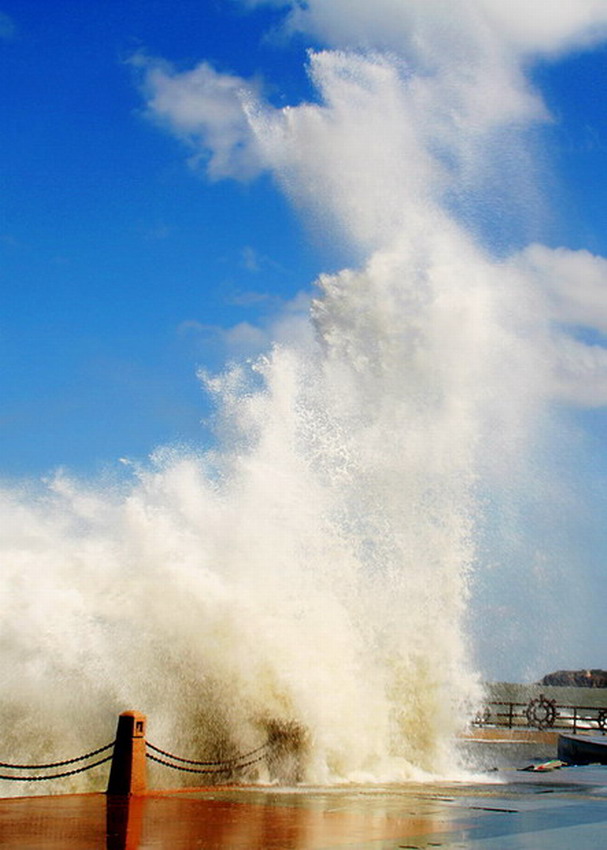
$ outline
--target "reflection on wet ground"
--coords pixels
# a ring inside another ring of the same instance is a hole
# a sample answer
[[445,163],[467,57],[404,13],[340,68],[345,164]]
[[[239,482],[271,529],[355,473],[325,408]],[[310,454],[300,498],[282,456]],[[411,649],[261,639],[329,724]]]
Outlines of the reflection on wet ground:
[[547,774],[500,771],[492,774],[492,782],[386,786],[353,786],[334,788],[215,788],[170,792],[154,792],[145,797],[113,798],[97,794],[0,800],[0,847],[15,850],[176,850],[327,850],[346,846],[351,850],[379,850],[444,848],[448,850],[519,850],[593,848],[603,846],[607,820],[607,767],[566,768]]

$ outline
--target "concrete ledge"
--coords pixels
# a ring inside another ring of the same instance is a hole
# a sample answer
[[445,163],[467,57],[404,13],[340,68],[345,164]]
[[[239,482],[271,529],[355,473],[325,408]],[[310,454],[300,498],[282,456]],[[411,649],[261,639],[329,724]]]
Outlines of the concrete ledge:
[[499,743],[538,743],[556,746],[559,735],[563,730],[546,729],[548,730],[504,728],[484,728],[473,729],[459,736],[464,740],[473,741]]

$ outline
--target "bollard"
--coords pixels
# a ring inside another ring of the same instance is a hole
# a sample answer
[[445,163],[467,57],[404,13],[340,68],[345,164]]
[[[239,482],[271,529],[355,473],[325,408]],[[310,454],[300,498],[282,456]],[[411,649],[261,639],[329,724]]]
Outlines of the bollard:
[[145,794],[147,790],[146,765],[146,718],[143,714],[133,711],[122,712],[119,717],[107,791],[107,795],[117,795],[124,796]]

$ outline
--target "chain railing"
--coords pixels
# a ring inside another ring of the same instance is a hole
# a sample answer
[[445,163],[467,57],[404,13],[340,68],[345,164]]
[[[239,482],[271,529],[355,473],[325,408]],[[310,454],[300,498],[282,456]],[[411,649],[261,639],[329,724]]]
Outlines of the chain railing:
[[[223,761],[202,761],[184,758],[173,754],[146,741],[146,748],[153,752],[146,752],[146,758],[154,762],[178,771],[210,775],[231,773],[259,763],[267,758],[269,743],[267,742],[253,750]],[[160,758],[152,753],[157,753],[167,757],[170,761]],[[185,764],[190,765],[196,765],[196,767],[184,767]]]
[[[50,770],[88,760],[114,747],[114,740],[106,745],[84,754],[73,758],[52,762],[36,764],[29,764],[0,762],[0,768],[13,770],[28,771]],[[104,758],[77,768],[57,773],[36,775],[32,774],[0,774],[0,780],[25,782],[44,781],[63,778],[85,772],[110,761],[114,757],[110,754]]]
[[[270,758],[272,754],[272,747],[269,741],[255,748],[223,760],[205,761],[176,755],[147,741],[146,736],[146,717],[140,713],[129,711],[119,715],[116,739],[110,743],[79,756],[45,763],[32,763],[0,761],[0,780],[22,782],[38,782],[48,780],[57,780],[76,775],[111,762],[111,767],[107,791],[110,796],[125,796],[145,794],[147,790],[146,760],[148,760],[177,771],[208,776],[219,775],[232,778],[237,776],[250,767]],[[113,751],[102,758],[95,758],[109,751]],[[68,770],[56,770],[68,766]]]
[[490,701],[478,712],[473,721],[474,727],[490,727],[514,729],[533,728],[540,730],[552,729],[557,730],[566,730],[575,734],[580,731],[598,731],[605,735],[607,731],[607,708],[594,706],[580,706],[557,704],[556,700],[547,698],[543,693],[526,703],[510,701]]

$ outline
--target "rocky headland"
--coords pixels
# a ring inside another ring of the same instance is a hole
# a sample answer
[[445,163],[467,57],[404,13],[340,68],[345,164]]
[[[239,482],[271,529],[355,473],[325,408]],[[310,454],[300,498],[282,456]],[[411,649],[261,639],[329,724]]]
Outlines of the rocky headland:
[[546,686],[582,687],[595,688],[607,688],[607,671],[600,669],[588,669],[573,671],[560,670],[546,675],[540,680],[538,684]]

